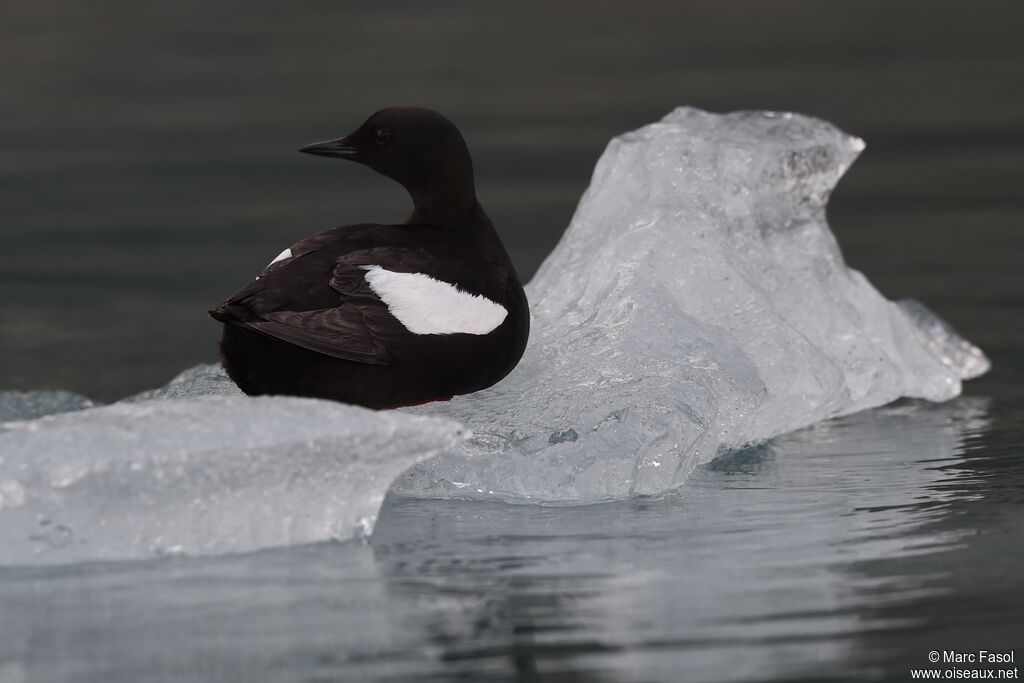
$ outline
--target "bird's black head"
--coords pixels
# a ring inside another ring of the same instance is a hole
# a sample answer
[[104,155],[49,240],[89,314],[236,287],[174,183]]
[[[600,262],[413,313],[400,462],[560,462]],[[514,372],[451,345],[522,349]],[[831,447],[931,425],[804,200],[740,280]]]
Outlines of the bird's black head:
[[312,144],[302,148],[301,152],[322,156],[346,159],[361,163],[402,184],[409,192],[415,204],[414,216],[426,220],[448,219],[475,206],[476,202],[472,164],[468,149],[458,128],[439,113],[425,108],[396,107],[381,110],[373,114],[356,130],[343,138]]

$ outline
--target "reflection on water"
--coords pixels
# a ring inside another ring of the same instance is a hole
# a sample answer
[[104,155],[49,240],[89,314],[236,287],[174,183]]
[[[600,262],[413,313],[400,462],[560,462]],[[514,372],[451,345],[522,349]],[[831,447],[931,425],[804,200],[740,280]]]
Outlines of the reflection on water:
[[[936,526],[954,500],[971,500],[976,494],[958,485],[964,439],[987,428],[984,400],[963,400],[940,408],[908,403],[827,423],[780,439],[768,447],[728,457],[700,470],[681,493],[667,498],[572,509],[478,507],[453,504],[427,511],[420,502],[395,502],[382,516],[374,545],[394,594],[406,597],[457,594],[471,618],[448,620],[445,602],[417,622],[455,666],[476,667],[476,659],[503,660],[514,670],[528,657],[536,670],[612,668],[658,681],[682,675],[683,680],[751,680],[769,671],[781,678],[844,660],[864,626],[862,589],[873,590],[872,605],[906,601],[927,593],[922,576],[899,575],[886,579],[860,577],[849,567],[872,559],[899,562],[908,557],[951,551],[971,529]],[[882,619],[870,628],[899,626]]]
[[[779,439],[768,446],[724,458],[698,471],[683,489],[671,496],[573,508],[391,499],[384,508],[372,543],[323,544],[235,557],[0,571],[0,601],[3,611],[0,663],[26,680],[53,680],[73,670],[78,680],[265,680],[343,680],[441,680],[463,675],[474,680],[772,680],[892,674],[895,678],[937,646],[936,623],[954,620],[949,602],[974,594],[997,606],[987,614],[1019,622],[1024,613],[1013,562],[987,560],[1020,530],[1000,524],[1000,505],[1019,504],[1024,471],[1011,451],[988,448],[992,412],[985,399],[966,398],[939,406],[908,402],[822,424]],[[998,622],[971,623],[973,636],[991,650],[1009,638]],[[1007,488],[994,507],[990,487],[1002,480]]]

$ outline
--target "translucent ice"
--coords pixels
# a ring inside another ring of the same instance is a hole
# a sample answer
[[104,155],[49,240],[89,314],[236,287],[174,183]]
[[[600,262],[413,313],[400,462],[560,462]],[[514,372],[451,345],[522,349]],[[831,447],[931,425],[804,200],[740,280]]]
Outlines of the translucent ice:
[[224,396],[118,404],[0,426],[0,564],[71,562],[86,559],[136,558],[169,553],[201,554],[246,551],[264,547],[347,537],[369,531],[390,481],[415,462],[454,445],[463,437],[460,425],[446,420],[372,411],[324,401],[290,398],[254,399]]
[[916,328],[921,343],[931,350],[934,355],[951,368],[963,379],[971,379],[985,374],[990,368],[990,361],[980,349],[963,338],[946,322],[920,301],[908,298],[895,302]]
[[136,402],[157,399],[186,399],[207,396],[242,396],[243,392],[235,385],[220,366],[215,364],[203,364],[185,370],[177,375],[166,384],[158,388],[147,390],[122,400],[126,402]]
[[47,415],[79,410],[95,406],[94,402],[85,396],[64,390],[42,390],[38,391],[0,391],[0,422],[12,420],[22,420],[33,419]]
[[490,497],[513,501],[585,502],[663,492],[681,484],[696,465],[717,455],[831,417],[885,404],[903,395],[939,401],[958,395],[962,379],[985,372],[989,364],[982,353],[926,309],[888,301],[858,272],[847,268],[824,216],[828,193],[865,145],[826,122],[800,115],[750,112],[717,115],[682,107],[658,122],[610,141],[566,233],[527,289],[534,318],[532,338],[524,359],[508,379],[489,390],[416,411],[463,421],[476,436],[447,454],[418,466],[397,482],[394,490],[404,495]]

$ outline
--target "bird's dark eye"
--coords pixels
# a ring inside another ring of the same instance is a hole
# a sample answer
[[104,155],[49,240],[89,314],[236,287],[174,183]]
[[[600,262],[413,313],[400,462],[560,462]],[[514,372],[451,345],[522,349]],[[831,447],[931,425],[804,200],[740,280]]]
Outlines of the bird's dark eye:
[[377,144],[382,146],[386,144],[390,141],[391,137],[390,133],[383,129],[378,127],[374,131],[374,139]]

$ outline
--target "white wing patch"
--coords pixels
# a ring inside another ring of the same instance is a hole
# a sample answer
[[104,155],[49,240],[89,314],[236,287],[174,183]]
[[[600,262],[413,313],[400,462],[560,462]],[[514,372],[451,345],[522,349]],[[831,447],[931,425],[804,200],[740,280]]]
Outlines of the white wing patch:
[[267,267],[292,256],[291,248],[286,248],[276,257],[269,263]]
[[508,313],[504,307],[485,297],[466,292],[451,284],[421,273],[398,273],[375,265],[362,267],[366,270],[365,279],[374,292],[388,307],[390,312],[413,334],[447,334],[460,333],[483,335],[492,331],[502,324]]
[[[292,255],[290,248],[286,248],[265,267],[264,270],[275,263],[291,257]],[[260,276],[256,276],[256,280],[260,280]]]

